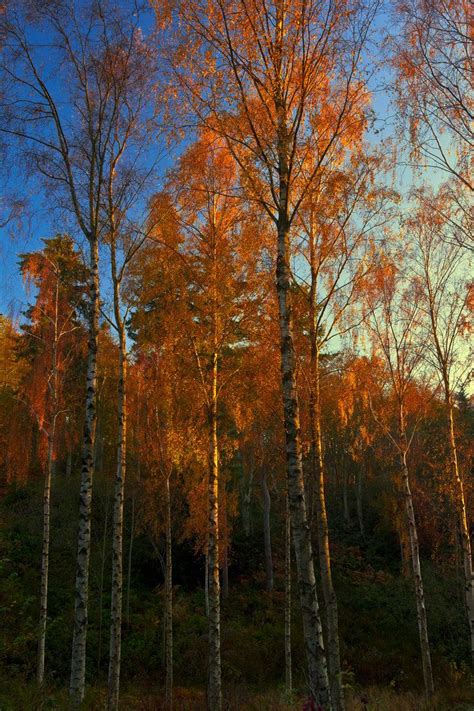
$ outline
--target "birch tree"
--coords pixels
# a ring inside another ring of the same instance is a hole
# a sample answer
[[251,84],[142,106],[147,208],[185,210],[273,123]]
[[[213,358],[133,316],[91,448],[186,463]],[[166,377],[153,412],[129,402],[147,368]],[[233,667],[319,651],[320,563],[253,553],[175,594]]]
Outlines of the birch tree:
[[466,499],[464,477],[460,465],[458,451],[458,435],[456,431],[456,392],[460,390],[463,384],[472,377],[472,345],[469,340],[472,328],[473,296],[473,284],[469,277],[472,272],[472,261],[459,244],[447,244],[442,235],[447,223],[442,219],[434,220],[431,214],[422,209],[409,224],[414,233],[419,251],[416,268],[421,290],[421,306],[426,316],[429,347],[427,357],[437,376],[444,398],[450,468],[460,532],[464,575],[464,593],[470,640],[471,660],[474,667],[474,576],[470,530],[472,523]]
[[[323,707],[332,708],[325,658],[303,482],[299,408],[296,391],[296,364],[293,339],[290,256],[291,252],[290,231],[302,201],[334,150],[339,146],[361,104],[367,101],[366,85],[362,72],[362,53],[375,12],[375,5],[360,7],[317,2],[289,3],[282,0],[268,5],[257,0],[250,3],[231,0],[217,0],[211,3],[179,2],[176,11],[187,50],[170,58],[175,70],[175,76],[193,114],[224,138],[240,168],[245,187],[273,223],[278,252],[275,276],[279,303],[281,359],[281,378],[284,407],[290,504],[308,667],[308,684],[311,697]],[[310,148],[315,142],[319,148],[312,170],[304,177],[301,169]],[[320,126],[318,120],[322,107],[331,107],[332,120]]]
[[[393,397],[396,426],[393,432],[389,420],[371,407],[375,419],[394,446],[398,459],[398,467],[409,535],[412,572],[415,590],[418,629],[425,691],[428,697],[433,695],[434,689],[423,580],[420,561],[418,533],[410,481],[410,472],[408,456],[419,415],[410,426],[409,415],[409,400],[414,388],[423,363],[423,338],[420,338],[420,310],[418,300],[413,298],[414,284],[405,282],[402,275],[395,270],[391,265],[387,265],[379,280],[379,304],[371,304],[371,315],[369,322],[375,341],[376,349],[386,366]],[[387,408],[388,404],[386,400],[383,409]]]
[[20,392],[20,397],[25,397],[41,432],[46,440],[46,455],[43,500],[43,521],[40,596],[40,613],[38,639],[37,682],[40,687],[44,680],[47,620],[48,614],[49,560],[51,532],[50,514],[51,510],[51,489],[57,456],[58,429],[69,410],[65,400],[65,382],[68,371],[77,356],[78,340],[74,335],[80,327],[77,318],[82,296],[81,289],[82,267],[79,256],[74,250],[72,240],[64,235],[45,241],[45,248],[39,252],[21,255],[20,269],[25,280],[36,287],[38,291],[34,305],[28,310],[29,324],[23,327],[23,342],[20,346],[20,354],[31,362],[27,379],[23,384],[24,395]]
[[330,348],[335,338],[340,339],[360,324],[362,316],[357,304],[369,273],[377,268],[377,251],[375,247],[375,235],[388,220],[390,192],[375,185],[375,175],[383,166],[380,157],[364,155],[363,140],[364,121],[360,120],[355,123],[350,159],[353,170],[344,165],[344,149],[339,156],[339,166],[328,171],[310,188],[294,224],[301,241],[298,251],[308,260],[309,278],[295,276],[295,283],[299,285],[307,304],[309,319],[309,413],[312,460],[312,481],[316,491],[317,535],[323,594],[327,621],[327,654],[333,704],[338,710],[344,707],[339,644],[337,600],[332,580],[328,522],[326,504],[321,403],[322,353]]
[[[22,155],[43,180],[49,201],[62,210],[85,241],[89,249],[88,318],[88,358],[82,457],[75,597],[75,615],[71,664],[70,695],[76,706],[83,700],[85,688],[86,652],[90,548],[91,542],[91,511],[96,419],[98,333],[99,329],[99,244],[103,231],[101,211],[114,152],[117,123],[123,107],[124,95],[113,91],[109,75],[112,48],[123,39],[122,26],[130,27],[125,9],[112,3],[87,2],[79,6],[63,3],[44,4],[33,2],[8,7],[1,17],[1,28],[6,40],[1,59],[1,68],[10,101],[8,107],[3,106],[4,116],[1,132],[20,146]],[[39,40],[40,32],[51,38],[49,47]]]

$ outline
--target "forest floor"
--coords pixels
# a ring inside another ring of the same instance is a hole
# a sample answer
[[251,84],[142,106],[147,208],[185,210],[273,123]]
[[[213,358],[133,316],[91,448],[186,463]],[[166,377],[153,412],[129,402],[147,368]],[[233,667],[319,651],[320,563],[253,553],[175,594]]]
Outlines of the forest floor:
[[[346,711],[474,711],[474,685],[445,689],[437,692],[434,698],[428,701],[423,696],[413,692],[399,692],[392,688],[372,687],[356,690],[349,689],[346,694]],[[50,687],[39,693],[34,683],[20,683],[18,679],[0,680],[0,711],[43,711],[55,709],[59,711],[69,709],[67,690]],[[268,690],[258,693],[242,687],[232,687],[225,690],[223,711],[298,711],[307,708],[304,697],[295,694],[291,699],[283,689]],[[120,708],[124,711],[160,711],[165,708],[162,702],[160,692],[146,688],[141,689],[131,686],[122,690]],[[174,693],[174,708],[178,711],[206,711],[205,695],[202,689],[178,687]],[[87,692],[84,708],[93,711],[101,711],[106,708],[106,690],[102,687],[90,687]]]

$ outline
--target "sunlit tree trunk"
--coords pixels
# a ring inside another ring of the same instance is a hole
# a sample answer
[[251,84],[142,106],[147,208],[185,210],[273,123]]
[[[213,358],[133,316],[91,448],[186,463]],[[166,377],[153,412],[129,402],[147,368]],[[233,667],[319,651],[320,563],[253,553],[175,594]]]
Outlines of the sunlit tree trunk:
[[217,351],[212,354],[211,375],[212,379],[209,409],[209,480],[208,484],[209,516],[208,527],[209,531],[208,550],[209,588],[208,596],[209,600],[209,667],[208,690],[208,707],[210,711],[220,711],[222,702],[221,681],[220,623],[220,586],[219,563],[219,473],[217,427]]
[[420,561],[417,528],[410,485],[407,458],[408,445],[404,422],[404,416],[402,407],[400,407],[399,421],[400,451],[400,461],[403,490],[409,533],[411,560],[415,589],[418,627],[425,689],[427,696],[433,696],[434,688],[429,641],[423,582]]
[[264,552],[266,579],[266,590],[270,593],[273,589],[273,566],[271,540],[271,522],[270,518],[271,506],[271,498],[267,483],[265,471],[262,475],[261,485],[262,483],[264,538]]
[[73,639],[70,684],[70,694],[74,705],[79,705],[83,701],[85,689],[86,645],[88,618],[89,568],[91,542],[91,520],[92,486],[94,467],[94,451],[96,419],[97,371],[97,356],[99,321],[99,257],[97,236],[93,235],[90,240],[90,290],[86,406],[84,426],[80,494],[78,540],[76,564],[75,603]]

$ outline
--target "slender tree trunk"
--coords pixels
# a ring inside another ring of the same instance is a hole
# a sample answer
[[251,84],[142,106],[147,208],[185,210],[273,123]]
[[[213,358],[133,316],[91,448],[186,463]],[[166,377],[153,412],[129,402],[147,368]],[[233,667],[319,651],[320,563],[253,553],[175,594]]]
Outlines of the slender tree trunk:
[[271,498],[267,483],[266,474],[263,472],[261,482],[262,486],[263,502],[263,513],[264,535],[264,551],[266,580],[266,590],[270,593],[273,589],[273,565],[272,558],[271,535],[271,523],[270,519],[271,503]]
[[173,705],[173,599],[172,576],[172,530],[171,507],[170,474],[166,478],[166,563],[165,586],[165,664],[166,673],[165,694],[166,709],[172,709]]
[[[292,528],[295,551],[308,671],[308,680],[310,695],[325,711],[332,708],[326,661],[316,586],[313,555],[310,532],[307,519],[300,435],[300,421],[296,385],[296,366],[293,339],[293,322],[290,291],[289,236],[289,225],[285,206],[280,212],[278,223],[278,251],[276,277],[279,308],[281,364],[287,467],[288,489]],[[280,168],[280,194],[283,205],[287,205],[288,171],[283,164]],[[284,163],[285,150],[280,159]]]
[[285,633],[284,637],[285,645],[285,677],[287,692],[292,693],[292,661],[291,638],[291,609],[292,605],[291,586],[291,524],[289,506],[289,500],[287,494],[286,499],[285,528]]
[[123,594],[123,532],[124,494],[126,470],[126,450],[127,401],[126,392],[127,361],[125,333],[119,310],[119,304],[116,303],[116,320],[119,330],[119,347],[118,414],[117,464],[114,495],[112,563],[111,616],[108,689],[108,711],[118,710],[120,679],[122,616]]
[[43,496],[43,526],[42,549],[41,575],[40,594],[40,612],[38,646],[37,675],[38,686],[42,686],[44,680],[45,658],[46,629],[47,625],[48,601],[49,567],[50,535],[51,484],[54,466],[54,434],[55,426],[53,422],[52,430],[48,435],[48,445],[47,464]]
[[106,503],[104,521],[102,544],[101,559],[99,594],[99,625],[98,642],[97,665],[97,670],[99,674],[102,658],[102,648],[103,626],[103,595],[105,571],[106,553],[108,539],[107,535],[108,531],[109,509],[109,493],[107,488],[106,495]]
[[400,544],[400,550],[402,570],[402,576],[405,578],[409,577],[411,565],[411,552],[410,541],[408,531],[408,526],[406,516],[406,507],[403,507],[402,511],[399,510],[397,505],[396,520],[396,526],[397,526]]
[[426,610],[424,596],[424,592],[419,553],[418,537],[410,484],[409,479],[409,473],[406,458],[406,450],[403,450],[401,454],[402,475],[403,487],[409,534],[412,568],[415,586],[417,616],[425,691],[427,696],[432,696],[434,692],[434,688],[428,632]]
[[208,690],[208,705],[209,711],[220,711],[222,703],[221,676],[220,625],[220,590],[219,557],[219,489],[217,419],[217,354],[215,350],[212,356],[212,381],[209,414],[209,481],[208,486],[209,508],[209,533],[208,550],[209,582],[209,613],[208,617],[209,627],[209,667]]
[[74,624],[70,684],[70,694],[73,705],[77,706],[83,701],[85,691],[86,645],[88,618],[89,567],[91,543],[91,519],[92,487],[94,467],[94,451],[96,420],[97,370],[97,358],[99,315],[99,259],[97,238],[95,235],[90,241],[91,254],[90,273],[90,292],[86,403],[83,439],[78,538],[76,566],[75,601]]
[[459,469],[455,431],[453,402],[449,388],[445,383],[445,394],[449,431],[449,442],[451,458],[451,468],[456,490],[457,505],[459,521],[464,577],[464,595],[469,627],[470,639],[471,663],[474,671],[474,575],[470,534],[463,481]]
[[322,588],[326,611],[327,631],[327,655],[333,707],[337,711],[344,711],[344,696],[341,673],[337,600],[332,579],[331,560],[329,542],[329,530],[326,507],[324,465],[322,446],[320,394],[320,374],[319,351],[316,328],[316,297],[312,295],[312,308],[311,351],[312,385],[309,404],[312,439],[313,467],[313,476],[316,486],[316,493],[317,535]]
[[126,617],[127,625],[131,624],[130,623],[130,600],[131,578],[132,564],[133,546],[135,530],[135,494],[132,498],[132,503],[130,536],[128,552],[127,579],[126,606]]
[[50,418],[48,436],[47,462],[43,496],[43,527],[40,595],[40,613],[38,637],[37,679],[38,685],[42,686],[44,680],[46,636],[48,605],[49,569],[50,539],[51,487],[52,479],[55,466],[55,443],[56,423],[58,415],[58,348],[59,334],[58,330],[59,324],[59,277],[56,273],[54,329],[52,348],[52,356],[50,378],[48,382],[50,401]]

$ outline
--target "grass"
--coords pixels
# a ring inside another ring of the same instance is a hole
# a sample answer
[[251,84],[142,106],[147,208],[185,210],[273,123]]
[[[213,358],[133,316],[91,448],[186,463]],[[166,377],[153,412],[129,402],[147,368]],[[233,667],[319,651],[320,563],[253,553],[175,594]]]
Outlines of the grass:
[[[408,691],[401,692],[389,687],[369,687],[358,690],[347,690],[346,711],[474,711],[474,686],[467,684],[441,690],[430,700],[426,700],[422,695]],[[49,686],[42,691],[38,690],[33,682],[23,683],[18,679],[0,679],[0,711],[41,711],[54,710],[59,711],[68,709],[68,698],[67,689]],[[305,699],[295,694],[291,699],[282,687],[258,692],[241,686],[225,687],[223,711],[302,711]],[[161,690],[148,686],[123,686],[120,706],[123,711],[161,711],[164,707]],[[205,711],[206,707],[205,695],[203,689],[178,687],[174,692],[174,708],[178,711]],[[106,691],[104,687],[95,686],[88,689],[83,707],[89,711],[101,711],[106,708]]]

